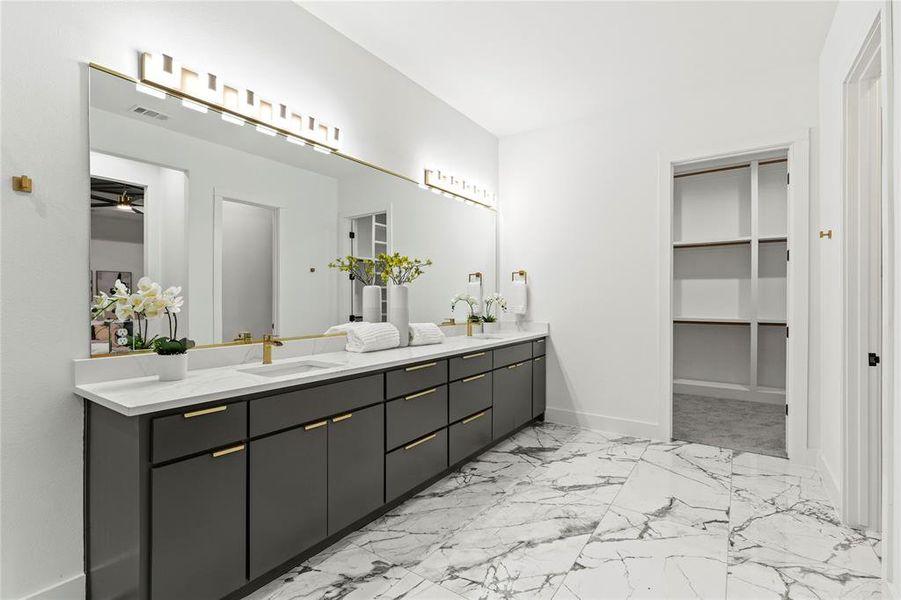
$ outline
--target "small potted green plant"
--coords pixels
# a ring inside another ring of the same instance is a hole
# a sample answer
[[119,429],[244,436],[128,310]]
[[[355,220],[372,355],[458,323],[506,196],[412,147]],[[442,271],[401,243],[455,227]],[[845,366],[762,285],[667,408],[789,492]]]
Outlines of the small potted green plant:
[[363,284],[362,295],[362,316],[364,322],[381,322],[381,288],[377,285],[378,277],[376,261],[368,258],[359,258],[349,255],[343,258],[337,258],[327,266],[349,274],[352,280],[358,280]]
[[382,279],[388,286],[388,322],[396,326],[400,334],[400,347],[409,345],[409,322],[408,285],[414,281],[424,273],[424,268],[432,265],[432,261],[428,259],[411,258],[397,253],[390,255],[382,253],[376,259],[376,270]]
[[[505,298],[502,294],[496,292],[484,299],[485,309],[485,313],[481,318],[483,325],[483,332],[488,333],[496,332],[500,330],[500,324],[498,321],[501,311],[506,312],[507,308],[507,302]],[[494,314],[492,314],[492,308],[494,308]]]

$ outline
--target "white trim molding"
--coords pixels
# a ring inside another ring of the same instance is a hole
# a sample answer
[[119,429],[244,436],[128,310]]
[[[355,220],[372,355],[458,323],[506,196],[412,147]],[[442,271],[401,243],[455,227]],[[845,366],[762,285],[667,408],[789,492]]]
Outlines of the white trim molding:
[[604,432],[613,432],[623,435],[660,441],[668,441],[660,436],[661,429],[658,423],[615,417],[593,413],[572,410],[548,406],[545,413],[547,421],[555,423],[577,426],[592,430]]
[[84,573],[80,573],[76,575],[21,598],[21,600],[80,600],[86,598],[86,578]]

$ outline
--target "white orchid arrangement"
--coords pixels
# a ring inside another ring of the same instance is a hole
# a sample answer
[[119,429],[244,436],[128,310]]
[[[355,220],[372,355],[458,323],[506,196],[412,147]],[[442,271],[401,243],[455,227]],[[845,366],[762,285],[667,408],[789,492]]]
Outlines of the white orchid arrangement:
[[[185,301],[181,295],[181,287],[173,286],[163,290],[160,284],[153,281],[148,277],[142,277],[138,282],[136,291],[130,291],[126,285],[118,279],[114,285],[111,295],[103,291],[95,297],[92,307],[92,318],[97,319],[113,312],[117,321],[133,320],[137,329],[132,336],[132,348],[137,349],[154,349],[160,354],[181,354],[194,345],[193,341],[177,337],[178,329],[178,315]],[[147,339],[148,333],[149,319],[162,317],[167,316],[169,327],[169,337],[157,336]]]
[[461,293],[463,294],[458,294],[451,299],[451,310],[453,311],[458,303],[465,302],[469,308],[469,320],[474,321],[478,321],[479,304],[479,300],[470,294]]
[[[489,296],[484,300],[485,306],[485,314],[482,318],[482,321],[487,323],[496,322],[500,315],[501,311],[506,312],[507,308],[507,302],[504,296],[497,291]],[[491,313],[492,305],[496,308],[493,316]]]

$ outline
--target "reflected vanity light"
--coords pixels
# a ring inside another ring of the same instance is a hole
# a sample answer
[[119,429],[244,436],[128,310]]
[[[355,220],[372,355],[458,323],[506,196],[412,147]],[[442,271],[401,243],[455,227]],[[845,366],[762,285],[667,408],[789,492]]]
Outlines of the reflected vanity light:
[[135,86],[136,91],[155,97],[159,99],[166,99],[166,93],[150,86],[139,83],[136,83]]
[[305,146],[306,142],[296,137],[292,136],[286,136],[286,141],[293,144],[301,146]]
[[481,206],[494,210],[495,196],[484,188],[480,188],[462,179],[447,174],[439,170],[426,168],[424,174],[424,182],[419,186],[429,189],[435,193],[440,194],[471,206]]
[[277,134],[275,130],[271,128],[260,125],[259,124],[256,128],[257,131],[262,134],[274,137]]
[[331,154],[332,150],[323,146],[317,145],[318,144],[313,144],[313,149],[318,152],[326,154]]
[[240,126],[242,126],[245,124],[245,120],[239,117],[226,113],[222,112],[221,115],[222,120],[226,122]]
[[182,107],[201,113],[206,114],[208,111],[207,107],[195,102],[183,98],[182,103]]

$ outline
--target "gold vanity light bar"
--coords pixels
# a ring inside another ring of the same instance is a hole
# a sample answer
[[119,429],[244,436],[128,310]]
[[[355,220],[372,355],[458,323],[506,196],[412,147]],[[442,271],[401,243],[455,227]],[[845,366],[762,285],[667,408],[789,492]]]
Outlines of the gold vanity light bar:
[[496,197],[485,188],[481,188],[468,182],[464,179],[453,176],[439,170],[425,168],[424,173],[424,186],[434,192],[441,193],[469,204],[478,205],[487,208],[494,209]]
[[167,54],[142,52],[139,61],[139,81],[135,88],[151,95],[167,94],[180,98],[187,107],[201,112],[207,108],[218,111],[224,120],[235,125],[252,124],[262,133],[269,135],[281,134],[294,143],[302,142],[323,153],[337,152],[342,136],[342,130],[309,114],[298,111],[284,103],[259,95],[251,89],[226,82],[217,74],[186,66]]

